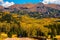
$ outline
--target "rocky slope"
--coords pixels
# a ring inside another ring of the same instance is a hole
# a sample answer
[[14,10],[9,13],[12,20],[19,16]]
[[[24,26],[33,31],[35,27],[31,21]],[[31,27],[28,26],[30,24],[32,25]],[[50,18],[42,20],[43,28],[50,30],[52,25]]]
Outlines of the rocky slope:
[[44,12],[48,11],[48,7],[49,8],[60,10],[60,5],[52,4],[47,4],[40,3],[36,4],[16,4],[11,6],[7,8],[5,8],[1,6],[0,5],[0,10],[3,11],[12,11],[19,10],[23,10],[34,11],[32,12],[36,11],[40,12]]
[[[3,8],[5,7],[0,6],[0,11],[5,12],[3,11],[7,11],[19,13],[19,11],[21,11],[22,10],[27,12],[30,16],[34,16],[34,15],[37,16],[42,17],[40,16],[47,17],[60,17],[60,5],[52,4],[47,4],[39,3],[37,4],[16,4],[11,6],[7,8]],[[40,13],[41,13],[41,14],[40,15]],[[36,15],[36,14],[37,14],[38,15]]]

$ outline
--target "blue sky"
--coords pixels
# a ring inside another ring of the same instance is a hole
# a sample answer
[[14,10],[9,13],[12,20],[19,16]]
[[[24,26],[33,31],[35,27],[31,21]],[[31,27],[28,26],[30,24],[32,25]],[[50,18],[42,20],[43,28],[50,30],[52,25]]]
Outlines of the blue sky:
[[29,3],[33,3],[33,4],[41,2],[43,0],[4,0],[6,3],[6,1],[13,2],[16,4],[24,4]]
[[42,2],[44,4],[59,4],[60,6],[60,0],[0,0],[0,5],[4,7],[8,7],[15,4],[24,4],[31,3],[36,4]]

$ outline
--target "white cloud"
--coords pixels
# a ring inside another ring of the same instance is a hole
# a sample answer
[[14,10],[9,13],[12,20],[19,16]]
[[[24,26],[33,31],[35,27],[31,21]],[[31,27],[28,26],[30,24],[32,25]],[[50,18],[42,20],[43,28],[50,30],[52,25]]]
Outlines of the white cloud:
[[4,7],[8,7],[15,4],[13,3],[15,2],[10,2],[6,1],[8,2],[2,3],[3,8]]
[[3,3],[3,0],[0,0],[1,3]]
[[60,0],[43,0],[42,3],[47,4],[60,4]]
[[4,2],[3,0],[0,0],[0,5],[4,7],[8,7],[15,4],[13,3],[15,2],[7,2],[9,1]]

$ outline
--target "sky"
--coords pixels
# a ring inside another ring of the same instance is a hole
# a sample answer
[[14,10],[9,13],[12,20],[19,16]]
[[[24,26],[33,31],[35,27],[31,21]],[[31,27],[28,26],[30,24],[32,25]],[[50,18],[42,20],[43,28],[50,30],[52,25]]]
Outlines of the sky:
[[25,4],[29,3],[36,4],[40,2],[44,4],[59,4],[60,6],[60,0],[0,0],[0,5],[4,7],[8,7],[15,4]]
[[41,2],[43,0],[4,0],[6,3],[6,1],[13,2],[16,4],[21,4],[32,3],[34,4],[35,3]]

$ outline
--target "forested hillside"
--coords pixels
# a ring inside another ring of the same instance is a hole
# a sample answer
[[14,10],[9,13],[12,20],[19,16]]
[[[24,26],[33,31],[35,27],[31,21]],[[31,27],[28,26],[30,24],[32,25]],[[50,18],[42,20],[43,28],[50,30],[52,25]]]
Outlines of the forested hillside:
[[[23,5],[21,5],[19,4],[19,5],[18,4],[13,5],[9,7],[2,7],[2,6],[0,6],[0,40],[1,40],[1,38],[3,39],[3,38],[8,38],[8,37],[14,38],[14,37],[20,38],[21,37],[39,38],[39,40],[40,40],[40,38],[52,38],[52,40],[53,40],[53,38],[55,38],[57,35],[60,37],[59,35],[60,35],[60,5],[56,5],[56,4],[43,4],[43,3],[38,3],[38,4],[23,4]],[[54,40],[55,40],[55,39]]]
[[[56,36],[56,35],[60,35],[60,31],[59,30],[60,30],[60,18],[59,17],[56,17],[56,18],[55,17],[48,17],[48,16],[46,17],[46,16],[45,17],[39,17],[39,16],[42,16],[38,14],[41,14],[42,13],[34,12],[34,13],[32,13],[30,12],[30,13],[27,12],[22,10],[22,11],[19,11],[18,13],[15,13],[16,12],[12,13],[12,12],[8,12],[7,10],[6,12],[0,12],[0,33],[6,33],[8,35],[8,37],[12,37],[13,34],[16,34],[17,35],[17,37],[39,37],[39,36],[48,37],[50,34],[52,39],[54,36]],[[55,11],[55,12],[57,12]],[[39,18],[38,18],[39,17]]]

